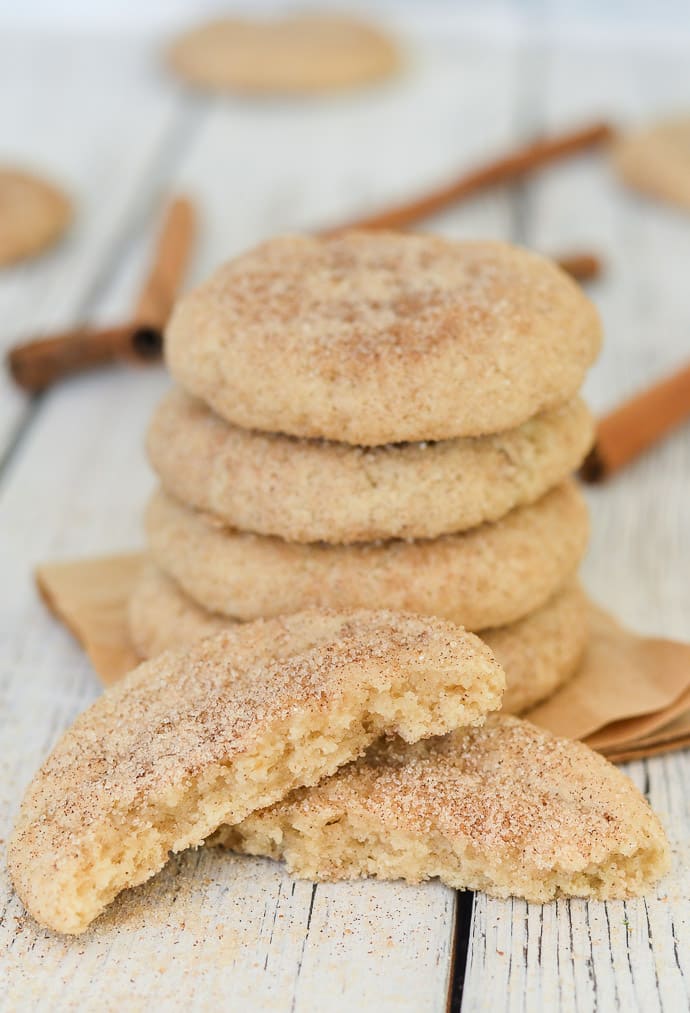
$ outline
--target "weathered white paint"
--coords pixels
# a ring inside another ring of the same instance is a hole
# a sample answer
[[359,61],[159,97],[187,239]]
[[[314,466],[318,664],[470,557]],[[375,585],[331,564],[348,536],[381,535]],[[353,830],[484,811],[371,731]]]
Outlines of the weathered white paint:
[[[688,751],[629,765],[628,772],[660,813],[672,839],[674,870],[651,899],[624,903],[563,903],[543,908],[514,901],[507,905],[478,895],[475,901],[463,1010],[574,1010],[681,1011],[690,1006],[690,809],[684,787],[690,777],[690,755]],[[690,257],[690,220],[623,191],[601,157],[592,156],[558,168],[526,191],[525,241],[538,246],[586,246],[602,251],[608,266],[606,278],[591,288],[605,322],[606,347],[586,386],[592,403],[603,410],[690,356],[690,301],[686,276]],[[591,492],[592,539],[584,570],[585,583],[595,596],[640,630],[690,639],[690,428],[684,430],[601,489]],[[676,105],[686,83],[683,62],[665,55],[588,52],[555,46],[538,69],[543,121],[553,127],[567,118],[583,118],[604,112],[623,123]]]
[[[277,865],[210,853],[178,857],[154,883],[122,899],[92,933],[73,943],[38,930],[2,881],[4,913],[0,934],[7,988],[0,995],[7,1008],[145,1007],[153,998],[165,1008],[349,1009],[355,1006],[408,1010],[443,1008],[448,993],[455,918],[455,895],[436,883],[415,890],[392,884],[294,885]],[[114,318],[128,306],[146,250],[153,191],[172,186],[189,190],[199,201],[204,226],[194,274],[202,277],[218,260],[272,232],[326,224],[445,176],[484,147],[507,146],[514,128],[510,95],[515,66],[508,51],[457,55],[447,47],[436,60],[424,55],[399,87],[328,104],[214,102],[189,111],[179,106],[170,113],[172,135],[187,128],[191,139],[186,149],[160,135],[150,157],[128,165],[117,225],[130,239],[125,259],[111,258],[112,281],[90,300],[97,316]],[[2,825],[6,835],[27,781],[61,731],[99,690],[84,658],[66,634],[44,612],[31,585],[30,570],[39,560],[128,547],[140,543],[140,515],[152,480],[143,460],[142,441],[147,418],[166,381],[162,371],[114,371],[70,381],[47,395],[4,474],[0,488],[0,537],[4,562],[0,596],[3,632],[0,650],[0,683],[9,706],[4,710]],[[473,204],[448,218],[447,228],[454,233],[502,235],[510,225],[508,200],[499,196]],[[103,249],[94,242],[88,251],[77,244],[81,261],[54,262],[71,280],[76,301],[83,299]],[[496,112],[480,135],[476,97],[490,103]],[[18,305],[11,319],[24,327],[26,297],[6,285]],[[119,151],[127,124],[113,121]],[[153,80],[148,85],[161,106],[166,104]],[[160,157],[167,145],[174,148],[169,165]],[[153,101],[142,81],[142,108]],[[141,129],[134,112],[133,137]]]
[[[606,109],[627,117],[641,98],[661,106],[681,80],[679,65],[666,60],[644,75],[637,63],[558,51],[526,53],[464,45],[447,36],[421,50],[403,83],[329,103],[188,103],[153,67],[143,46],[25,39],[16,53],[2,42],[0,105],[6,137],[75,185],[84,209],[78,229],[62,250],[0,279],[3,342],[24,330],[69,323],[81,311],[112,318],[127,309],[149,242],[156,196],[172,184],[189,188],[203,209],[204,227],[194,275],[201,277],[224,257],[272,232],[327,224],[433,182],[545,120],[553,126]],[[439,884],[413,890],[393,884],[296,885],[272,863],[199,852],[175,858],[157,880],[120,900],[96,928],[77,942],[55,938],[26,919],[3,874],[0,892],[0,1009],[142,1009],[154,1002],[163,1009],[443,1010],[448,995],[455,901]],[[116,370],[67,383],[45,397],[0,479],[0,722],[0,835],[6,838],[24,786],[62,730],[99,690],[87,663],[67,634],[48,617],[34,594],[29,571],[38,561],[139,545],[141,508],[152,482],[140,448],[147,418],[166,381],[162,373]],[[610,344],[588,387],[595,405],[603,406],[685,353],[684,276],[690,231],[675,217],[618,194],[599,158],[589,158],[546,174],[527,191],[496,193],[440,217],[432,225],[453,235],[519,236],[545,250],[591,245],[605,253],[612,270],[594,290],[605,317]],[[476,899],[465,993],[465,1009],[594,1009],[682,1009],[688,981],[688,898],[679,861],[656,901],[624,905],[565,904],[541,907]],[[594,531],[586,581],[606,602],[642,628],[688,636],[690,535],[687,517],[690,447],[686,433],[592,496]],[[630,771],[664,815],[675,841],[688,836],[687,753],[633,765]],[[0,390],[0,437],[22,420],[22,401]]]
[[[141,227],[150,226],[150,217],[161,179],[189,127],[189,103],[157,80],[147,47],[87,37],[37,37],[5,32],[0,35],[0,122],[2,126],[0,164],[17,164],[56,180],[72,197],[75,207],[74,222],[65,240],[39,258],[0,269],[0,356],[15,342],[90,320],[115,267],[129,255],[129,246]],[[27,397],[15,388],[3,369],[0,375],[0,456],[30,407]]]

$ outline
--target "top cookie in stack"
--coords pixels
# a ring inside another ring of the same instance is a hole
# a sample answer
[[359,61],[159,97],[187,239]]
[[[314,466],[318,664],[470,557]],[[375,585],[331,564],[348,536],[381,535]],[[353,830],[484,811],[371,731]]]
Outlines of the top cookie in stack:
[[[436,237],[387,233],[353,233],[329,239],[289,237],[272,240],[226,265],[178,304],[165,337],[168,365],[179,386],[160,405],[149,432],[149,455],[163,485],[149,507],[147,525],[151,555],[164,575],[151,576],[132,606],[133,634],[142,653],[151,653],[151,629],[167,629],[171,641],[191,614],[208,623],[210,613],[242,620],[318,605],[334,607],[385,607],[445,616],[468,627],[527,643],[545,623],[553,632],[542,654],[550,689],[573,669],[586,641],[585,602],[572,580],[587,542],[587,510],[568,477],[590,446],[593,424],[577,392],[600,346],[601,334],[597,313],[575,283],[549,260],[500,242],[454,242]],[[557,663],[552,655],[568,628],[581,631]]]
[[352,233],[338,238],[289,237],[274,239],[223,266],[210,280],[179,302],[166,335],[167,362],[175,379],[227,421],[244,428],[369,446],[495,434],[520,425],[536,414],[560,405],[575,395],[600,347],[601,335],[597,313],[576,284],[552,262],[501,242],[454,242],[437,237],[384,233]]

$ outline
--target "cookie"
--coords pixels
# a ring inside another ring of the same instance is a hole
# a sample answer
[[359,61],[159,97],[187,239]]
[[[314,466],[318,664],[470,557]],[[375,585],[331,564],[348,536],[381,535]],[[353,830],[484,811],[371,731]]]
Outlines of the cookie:
[[[548,697],[574,673],[583,654],[588,640],[588,601],[582,589],[574,582],[553,597],[541,608],[515,623],[507,626],[478,631],[477,635],[487,644],[505,672],[507,685],[501,709],[509,713],[520,713]],[[236,625],[236,620],[206,611],[194,602],[168,577],[150,563],[143,571],[129,603],[129,626],[132,643],[141,658],[152,657],[170,648],[178,648]]]
[[319,94],[360,86],[389,76],[399,68],[398,52],[392,41],[374,26],[349,16],[311,13],[270,20],[227,18],[212,21],[185,32],[170,47],[168,58],[172,69],[192,86],[214,91],[262,94]]
[[175,582],[152,563],[148,563],[142,569],[128,603],[127,618],[130,640],[137,654],[142,660],[152,658],[169,649],[178,649],[190,645],[196,641],[235,627],[239,621],[219,614],[209,612],[197,604],[177,586]]
[[221,416],[239,427],[365,445],[446,439],[502,432],[574,397],[599,349],[602,329],[595,309],[574,281],[550,260],[502,242],[456,242],[439,237],[385,232],[356,232],[331,238],[296,236],[272,239],[220,268],[210,280],[179,300],[166,331],[166,358],[171,372],[181,386],[211,406]]
[[690,210],[690,117],[680,118],[658,123],[647,128],[624,135],[613,144],[613,163],[619,174],[627,184],[647,194],[675,204]]
[[21,170],[9,167],[0,168],[0,267],[39,254],[58,240],[64,232],[70,220],[72,212],[70,201],[60,190],[49,182]]
[[584,592],[576,581],[571,581],[566,587],[558,592],[541,607],[515,623],[492,629],[481,630],[478,634],[490,648],[506,673],[507,686],[501,709],[508,714],[521,714],[549,697],[575,673],[586,649],[589,638],[589,602]]
[[670,865],[668,844],[660,822],[631,780],[583,743],[557,738],[525,721],[500,715],[489,719],[482,728],[457,731],[443,738],[407,745],[398,740],[377,743],[364,757],[313,788],[299,790],[277,805],[253,814],[237,826],[221,830],[214,840],[242,852],[285,860],[289,871],[300,878],[331,881],[371,876],[417,883],[437,877],[453,889],[481,890],[497,897],[515,896],[541,903],[563,896],[617,899],[642,895],[666,872]]
[[284,619],[243,625],[179,652],[167,652],[137,668],[95,702],[65,734],[29,786],[9,848],[8,863],[14,886],[27,909],[41,925],[66,933],[81,933],[122,889],[144,882],[162,868],[170,853],[198,845],[221,824],[238,822],[256,809],[272,804],[297,786],[314,783],[362,753],[381,734],[395,733],[409,741],[481,721],[487,712],[498,707],[506,680],[487,647],[479,639],[444,621],[381,612],[338,613],[313,611]]
[[442,616],[473,630],[510,623],[542,606],[575,571],[585,551],[588,534],[587,506],[573,482],[563,483],[532,505],[518,508],[495,523],[482,525],[465,533],[420,541],[397,540],[340,546],[294,543],[230,529],[209,515],[191,510],[159,490],[147,508],[146,527],[150,553],[155,563],[195,601],[209,611],[244,620],[293,612],[312,606],[335,608],[385,608]]
[[467,529],[497,519],[518,505],[533,502],[577,468],[590,449],[593,437],[593,418],[580,398],[537,416],[515,429],[493,436],[367,448],[332,442],[300,439],[245,430],[224,422],[199,401],[174,388],[159,405],[149,428],[147,444],[149,458],[165,489],[180,501],[217,516],[238,529],[300,542],[348,543],[386,538],[430,538]]

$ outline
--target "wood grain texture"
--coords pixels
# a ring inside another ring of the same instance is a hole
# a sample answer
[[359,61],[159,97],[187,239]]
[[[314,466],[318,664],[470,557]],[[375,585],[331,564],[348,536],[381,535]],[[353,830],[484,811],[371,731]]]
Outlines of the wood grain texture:
[[[664,61],[643,74],[637,59],[564,50],[530,52],[463,44],[448,35],[429,41],[398,86],[328,104],[221,102],[188,107],[156,72],[145,49],[125,52],[120,41],[81,51],[77,41],[25,40],[19,56],[0,61],[0,108],[10,110],[9,91],[19,104],[12,136],[34,146],[41,163],[72,175],[89,208],[65,249],[0,281],[3,336],[68,323],[81,311],[115,319],[130,305],[150,244],[157,195],[172,183],[197,197],[203,232],[193,274],[203,277],[219,260],[276,231],[319,227],[405,196],[503,148],[522,131],[605,115],[628,118],[641,101],[660,109],[683,80],[680,68]],[[368,882],[327,886],[292,882],[276,864],[201,851],[176,857],[154,882],[121,898],[93,931],[76,941],[52,937],[25,918],[0,865],[0,1010],[209,1009],[443,1011],[448,996],[456,901],[437,883],[414,889]],[[0,835],[5,841],[26,783],[61,732],[99,690],[84,656],[36,600],[29,570],[41,560],[135,548],[141,544],[140,513],[153,480],[143,458],[142,435],[153,405],[167,383],[162,373],[118,370],[70,382],[46,396],[24,425],[24,436],[0,478]],[[689,754],[678,754],[630,766],[669,826],[676,851],[674,874],[648,903],[604,905],[564,902],[544,907],[476,898],[464,995],[465,1010],[681,1010],[687,1004],[690,904],[681,861],[687,861]],[[674,363],[687,346],[686,273],[689,232],[670,215],[618,191],[600,159],[587,158],[549,173],[537,186],[478,199],[428,223],[449,236],[521,237],[541,249],[597,248],[611,265],[604,281],[592,290],[602,306],[609,343],[588,387],[598,409]],[[611,607],[642,630],[688,637],[690,440],[682,433],[591,497],[595,534],[586,567],[587,584]],[[24,403],[0,391],[0,432],[7,437],[23,417]],[[73,109],[74,127],[68,135],[52,123],[65,108]],[[26,66],[53,67],[46,78],[27,74]],[[44,131],[19,129],[38,120]]]
[[[152,214],[164,172],[188,126],[188,106],[173,92],[160,87],[152,71],[147,47],[122,40],[63,36],[35,36],[5,32],[0,36],[0,121],[2,125],[2,161],[24,165],[59,182],[74,201],[74,222],[63,241],[43,256],[0,271],[0,355],[18,341],[73,326],[91,318],[116,266],[127,255],[129,244],[142,228],[151,228]],[[15,387],[3,368],[0,374],[0,460],[31,404],[26,395]]]
[[[6,1008],[144,1008],[154,999],[164,1008],[313,1010],[388,1009],[417,1011],[443,1009],[448,995],[455,920],[455,896],[437,883],[414,889],[368,882],[317,886],[293,882],[275,864],[203,852],[177,857],[156,881],[122,898],[92,932],[75,943],[36,929],[3,879],[0,949],[7,988],[0,996]],[[428,62],[397,92],[381,91],[368,104],[358,100],[301,106],[212,103],[199,118],[199,130],[168,171],[167,182],[194,195],[200,206],[203,233],[193,273],[200,278],[223,258],[275,231],[302,228],[351,214],[420,183],[452,173],[463,158],[474,159],[485,142],[503,148],[514,131],[510,93],[515,67],[504,51],[470,55],[460,64],[450,50],[441,60]],[[0,585],[0,613],[4,627],[0,651],[0,688],[9,702],[2,738],[7,777],[0,778],[2,835],[6,838],[26,783],[62,730],[99,690],[85,660],[66,634],[44,612],[31,586],[30,569],[40,560],[137,547],[141,542],[141,511],[153,481],[143,458],[143,435],[149,414],[167,381],[161,372],[119,370],[70,381],[47,394],[0,481],[0,551],[6,563]],[[132,297],[150,239],[130,214],[128,254],[92,300],[97,316],[119,315]],[[510,225],[510,202],[502,195],[466,206],[442,223],[451,234],[504,234]],[[496,111],[485,138],[467,132],[477,95],[485,95]],[[151,171],[141,169],[141,187],[151,187]],[[415,124],[416,145],[410,149],[410,124]],[[133,182],[133,206],[143,204]]]
[[[462,1011],[600,1010],[678,1011],[690,1006],[690,846],[690,808],[682,786],[690,776],[690,755],[687,751],[629,765],[626,769],[660,814],[671,838],[674,856],[673,871],[650,899],[621,903],[564,902],[541,908],[515,901],[507,904],[476,896]],[[690,231],[684,221],[621,190],[602,159],[590,158],[562,167],[524,191],[523,240],[532,245],[588,243],[603,252],[609,266],[605,278],[591,290],[605,319],[605,349],[586,386],[590,401],[601,411],[688,356],[688,301],[680,275],[690,259]],[[588,494],[592,510],[592,540],[584,568],[585,584],[596,597],[638,630],[690,639],[690,512],[690,431],[688,427],[603,487]],[[680,80],[680,61],[663,54],[593,53],[564,47],[552,49],[540,67],[543,122],[550,127],[567,117],[614,111],[617,120],[648,116],[672,101]]]

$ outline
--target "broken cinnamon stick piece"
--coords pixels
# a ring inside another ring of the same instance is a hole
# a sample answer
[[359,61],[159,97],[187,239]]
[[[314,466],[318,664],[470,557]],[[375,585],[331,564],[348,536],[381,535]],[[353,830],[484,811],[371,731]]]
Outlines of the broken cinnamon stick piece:
[[580,474],[584,480],[591,483],[604,481],[684,422],[690,418],[690,363],[677,372],[636,395],[600,420],[598,424],[595,445],[582,466]]
[[602,267],[600,259],[595,254],[585,253],[579,253],[558,257],[556,260],[560,267],[575,279],[581,281],[591,280],[598,277],[601,273]]
[[16,382],[29,392],[35,393],[44,390],[57,380],[79,372],[118,361],[149,363],[161,358],[163,345],[163,331],[182,283],[194,240],[195,222],[194,207],[186,197],[177,197],[167,207],[150,270],[137,300],[132,321],[108,328],[78,327],[53,336],[24,343],[10,350],[7,357],[8,367]]
[[516,180],[535,169],[608,141],[614,136],[613,128],[606,122],[598,122],[591,125],[561,134],[541,139],[521,147],[510,153],[470,171],[426,194],[400,204],[322,231],[321,235],[331,235],[348,229],[400,229],[432,215],[461,200],[492,186]]
[[166,210],[163,224],[155,250],[151,268],[136,303],[134,314],[134,319],[147,327],[163,331],[184,278],[194,240],[195,218],[193,204],[185,197],[176,197]]
[[16,346],[9,351],[7,359],[9,368],[16,382],[28,392],[37,393],[46,389],[58,380],[76,373],[121,360],[139,362],[159,359],[163,341],[156,331],[142,329],[136,322],[108,328],[96,329],[85,327],[77,328],[46,338],[35,340]]

